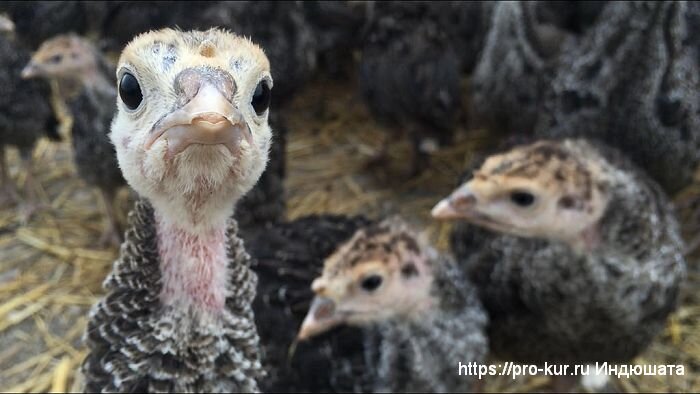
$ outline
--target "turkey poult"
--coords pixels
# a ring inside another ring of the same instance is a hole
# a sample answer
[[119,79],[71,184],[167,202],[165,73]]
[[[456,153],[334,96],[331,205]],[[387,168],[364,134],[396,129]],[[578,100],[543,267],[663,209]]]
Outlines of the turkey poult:
[[367,368],[364,359],[362,330],[355,327],[344,327],[308,341],[295,343],[296,332],[303,320],[313,297],[311,283],[323,270],[323,261],[354,234],[358,229],[369,225],[372,221],[361,216],[325,215],[309,216],[254,229],[241,230],[246,249],[254,260],[253,269],[259,278],[256,297],[253,306],[263,353],[262,361],[268,376],[259,384],[262,392],[367,392],[369,388],[362,379],[357,379]]
[[68,105],[73,120],[72,127],[72,140],[74,160],[79,174],[83,180],[99,189],[106,209],[108,223],[98,243],[103,246],[108,243],[118,246],[121,241],[121,233],[117,224],[115,204],[115,196],[118,190],[126,184],[118,165],[114,146],[108,136],[115,109],[116,92],[112,67],[91,43],[77,35],[61,35],[43,42],[21,74],[23,78],[31,78],[40,77],[57,81],[59,97]]
[[125,179],[142,198],[130,214],[131,227],[127,230],[120,256],[104,284],[108,294],[91,309],[86,336],[89,353],[83,365],[87,391],[132,391],[209,392],[258,391],[258,378],[264,375],[260,361],[259,341],[252,309],[257,277],[250,269],[250,259],[237,235],[237,224],[232,218],[234,202],[252,188],[264,170],[271,139],[268,117],[269,93],[272,86],[269,61],[258,46],[246,39],[218,29],[186,32],[165,29],[137,36],[122,52],[117,69],[119,98],[111,135]]
[[[22,220],[27,220],[40,205],[35,194],[36,186],[32,173],[32,154],[34,146],[39,138],[46,136],[53,140],[60,140],[57,130],[58,122],[47,99],[49,95],[49,85],[41,81],[25,81],[20,78],[22,68],[29,59],[30,53],[14,36],[14,24],[9,18],[0,15],[0,85],[5,93],[0,96],[0,204],[22,201],[21,208]],[[25,199],[20,198],[18,191],[9,174],[6,158],[6,146],[16,146],[20,153],[22,169],[25,174]]]
[[679,227],[670,202],[658,185],[636,168],[619,151],[586,140],[541,141],[489,157],[471,179],[434,207],[433,217],[462,219],[481,228],[462,223],[457,225],[451,240],[453,251],[477,287],[490,317],[489,334],[491,349],[496,356],[525,363],[570,363],[627,362],[640,353],[663,328],[667,317],[676,307],[685,270]]
[[371,377],[375,391],[470,391],[475,382],[473,377],[461,376],[455,371],[459,363],[482,362],[487,352],[487,340],[485,333],[487,318],[475,289],[453,260],[442,257],[398,218],[391,218],[360,230],[325,261],[323,274],[311,284],[316,296],[299,331],[299,339],[308,338],[340,324],[378,327],[378,335],[366,342],[367,359],[375,362],[368,370],[376,372]]

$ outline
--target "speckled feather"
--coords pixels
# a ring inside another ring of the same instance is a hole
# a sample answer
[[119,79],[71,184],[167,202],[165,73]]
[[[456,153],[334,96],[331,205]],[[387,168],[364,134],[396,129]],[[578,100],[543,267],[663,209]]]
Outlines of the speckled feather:
[[639,354],[664,327],[667,316],[676,308],[681,283],[686,272],[679,229],[671,204],[658,185],[651,180],[614,149],[579,142],[575,153],[580,155],[601,154],[618,172],[619,182],[611,184],[607,192],[612,197],[599,224],[601,247],[596,251],[581,255],[576,253],[566,244],[556,241],[523,238],[500,234],[462,223],[457,225],[451,237],[451,245],[458,259],[479,289],[481,298],[490,316],[489,335],[492,352],[498,357],[531,363],[626,362]]
[[243,248],[243,243],[236,235],[238,230],[235,221],[230,221],[228,229],[229,241],[228,247],[230,282],[226,306],[219,317],[163,307],[159,299],[161,280],[153,210],[145,200],[140,200],[129,215],[130,225],[118,259],[104,284],[108,294],[91,309],[86,338],[90,351],[82,366],[86,384],[85,392],[221,392],[258,391],[256,380],[264,376],[259,353],[259,341],[250,304],[255,296],[256,276],[249,268],[250,258]]
[[460,80],[460,61],[448,38],[449,30],[442,27],[437,18],[424,18],[424,14],[430,10],[431,5],[422,3],[376,3],[375,19],[370,23],[362,52],[359,74],[360,88],[367,105],[375,117],[397,132],[405,130],[416,145],[428,137],[441,144],[451,141],[453,129],[456,125],[457,115],[461,105]]
[[[115,148],[108,136],[115,107],[117,90],[113,88],[107,91],[89,88],[83,88],[79,94],[67,100],[68,105],[73,118],[72,133],[73,155],[79,175],[89,184],[99,187],[110,195],[114,195],[115,191],[126,184],[118,165]],[[106,76],[108,82],[113,79],[112,75]]]
[[546,95],[537,127],[538,136],[552,138],[581,136],[600,139],[620,149],[638,165],[644,169],[669,192],[675,192],[689,183],[700,158],[700,96],[697,91],[700,86],[700,40],[693,33],[693,5],[685,2],[609,2],[601,12],[594,27],[588,30],[578,44],[563,51],[556,74]]
[[535,123],[546,84],[554,70],[555,58],[559,48],[552,43],[560,44],[566,37],[563,32],[556,29],[552,24],[541,24],[535,15],[535,2],[499,2],[493,6],[490,25],[483,51],[476,65],[470,85],[470,110],[474,125],[483,125],[500,132],[531,133]]

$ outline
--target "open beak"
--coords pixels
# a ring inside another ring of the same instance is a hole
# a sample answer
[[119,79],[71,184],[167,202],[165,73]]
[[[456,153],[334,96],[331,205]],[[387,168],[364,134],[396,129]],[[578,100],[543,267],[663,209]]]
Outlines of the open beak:
[[21,72],[21,78],[26,79],[28,79],[36,77],[39,75],[39,70],[36,64],[32,61],[30,61],[23,69]]
[[242,139],[244,139],[252,146],[252,135],[240,111],[228,100],[211,83],[203,83],[195,96],[187,104],[167,115],[155,124],[146,141],[144,147],[147,151],[156,141],[163,139],[167,141],[167,156],[170,158],[180,153],[192,144],[209,145],[225,145],[232,154],[238,154]]
[[476,197],[469,187],[468,183],[461,186],[452,193],[452,194],[435,205],[431,212],[432,217],[436,219],[452,219],[467,218],[473,214],[473,209],[476,204]]
[[316,296],[313,300],[309,310],[302,324],[297,336],[297,340],[305,340],[325,332],[342,323],[344,319],[336,310],[335,302],[328,298],[320,296]]

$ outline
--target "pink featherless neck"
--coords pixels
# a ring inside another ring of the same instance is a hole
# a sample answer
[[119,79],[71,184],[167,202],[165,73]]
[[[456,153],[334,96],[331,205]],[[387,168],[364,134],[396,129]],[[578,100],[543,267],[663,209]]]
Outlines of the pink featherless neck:
[[213,312],[219,312],[224,308],[227,295],[228,266],[229,260],[227,250],[227,230],[226,225],[197,232],[165,222],[156,213],[156,227],[162,279],[162,289],[160,295],[161,302],[165,305],[176,307],[193,307],[198,310]]

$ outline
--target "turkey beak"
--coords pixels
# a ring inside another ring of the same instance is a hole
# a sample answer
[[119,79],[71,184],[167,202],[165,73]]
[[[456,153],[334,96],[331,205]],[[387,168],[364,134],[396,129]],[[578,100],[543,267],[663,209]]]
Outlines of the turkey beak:
[[432,218],[444,220],[464,218],[470,216],[477,201],[476,197],[467,183],[455,190],[452,194],[435,205],[431,212]]
[[39,68],[35,62],[34,61],[30,61],[23,69],[21,72],[21,78],[24,79],[28,79],[37,77],[39,74]]
[[239,154],[241,141],[245,139],[249,145],[253,144],[251,132],[240,110],[233,105],[216,87],[209,83],[203,83],[195,95],[187,104],[164,117],[154,125],[143,147],[147,150],[158,140],[167,140],[167,157],[172,157],[180,153],[192,144],[211,145],[225,145],[232,154]]
[[320,296],[316,296],[313,300],[309,310],[302,324],[297,336],[297,340],[305,340],[325,332],[342,323],[343,319],[336,311],[335,302],[328,298]]

